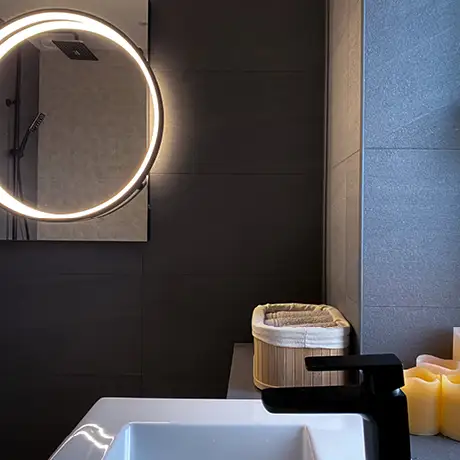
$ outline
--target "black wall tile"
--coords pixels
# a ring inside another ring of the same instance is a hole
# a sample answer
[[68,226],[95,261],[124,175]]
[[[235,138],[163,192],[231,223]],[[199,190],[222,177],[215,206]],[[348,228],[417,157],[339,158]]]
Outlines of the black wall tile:
[[140,375],[141,331],[140,278],[136,277],[106,276],[75,276],[54,276],[26,278],[22,280],[8,280],[2,287],[4,306],[1,312],[4,329],[0,337],[0,343],[9,351],[1,356],[2,368],[14,375],[23,374],[27,375],[36,374],[46,375],[67,374],[113,375],[134,374]]
[[141,377],[120,377],[56,376],[30,375],[26,380],[21,376],[10,374],[7,379],[2,379],[0,397],[0,404],[2,408],[2,429],[0,433],[0,441],[4,444],[3,455],[7,458],[13,458],[17,459],[32,458],[39,460],[46,460],[100,398],[108,396],[139,397],[141,388]]
[[[286,2],[279,0],[268,2],[262,0],[223,2],[215,2],[211,0],[201,0],[192,2],[180,0],[153,0],[152,5],[151,26],[152,62],[154,69],[257,70],[311,70],[311,56],[324,54],[323,40],[325,35],[325,2],[321,0],[293,0]],[[310,52],[306,53],[306,46]]]
[[195,112],[200,105],[189,85],[189,73],[180,71],[155,71],[155,75],[160,86],[164,109],[164,128],[162,140],[159,152],[151,171],[155,173],[194,173],[194,140],[201,131],[194,120]]
[[0,241],[0,274],[14,276],[21,278],[28,275],[87,274],[115,274],[140,275],[142,271],[142,256],[145,243],[76,242],[19,242]]
[[291,274],[302,273],[307,277],[315,277],[322,262],[321,237],[322,228],[321,177],[311,178],[293,175],[270,175],[256,176],[234,175],[154,175],[150,183],[151,221],[151,241],[146,249],[146,257],[152,262],[144,268],[147,273],[192,274]]
[[[206,135],[196,129],[193,141],[196,173],[242,173],[309,174],[313,180],[322,175],[323,163],[320,153],[323,143],[324,73],[319,71],[311,73],[266,73],[252,72],[248,73],[234,72],[190,73],[186,81],[187,89],[195,95],[196,104],[193,108],[195,123],[199,126],[207,126]],[[320,58],[314,67],[321,68],[323,62]]]
[[297,302],[316,303],[320,302],[320,292],[316,297],[312,294],[319,281],[300,274],[290,276],[147,276],[144,284],[144,352],[143,357],[144,393],[149,396],[171,396],[178,392],[181,396],[206,395],[217,397],[225,397],[230,366],[231,352],[234,342],[248,342],[252,340],[251,329],[252,311],[258,304],[284,302]]

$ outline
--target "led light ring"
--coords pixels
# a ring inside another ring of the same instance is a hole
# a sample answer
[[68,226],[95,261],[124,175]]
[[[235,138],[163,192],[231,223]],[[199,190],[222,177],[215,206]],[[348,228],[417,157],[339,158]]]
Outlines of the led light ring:
[[163,109],[160,91],[157,82],[149,65],[134,43],[115,27],[96,17],[71,10],[39,10],[22,16],[4,23],[0,31],[0,62],[11,51],[22,42],[42,33],[59,30],[75,30],[91,32],[106,38],[123,48],[139,66],[148,86],[153,109],[153,123],[152,136],[142,164],[127,184],[116,194],[104,202],[94,207],[77,212],[60,214],[44,212],[28,206],[19,201],[0,186],[0,205],[13,213],[37,220],[52,222],[69,222],[89,219],[107,214],[129,201],[144,184],[158,152],[163,130]]

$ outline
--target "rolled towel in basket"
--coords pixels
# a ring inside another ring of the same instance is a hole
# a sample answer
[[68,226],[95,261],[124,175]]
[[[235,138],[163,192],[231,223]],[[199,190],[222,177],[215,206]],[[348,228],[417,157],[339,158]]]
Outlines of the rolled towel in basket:
[[343,316],[336,308],[325,305],[295,304],[266,304],[255,308],[252,319],[252,331],[255,338],[269,344],[276,346],[298,348],[318,348],[347,349],[349,342],[350,325]]
[[336,323],[332,321],[330,313],[325,311],[318,312],[304,311],[278,311],[276,312],[268,312],[265,316],[265,324],[271,326],[278,327],[291,326],[296,327],[312,325],[316,327],[335,327]]

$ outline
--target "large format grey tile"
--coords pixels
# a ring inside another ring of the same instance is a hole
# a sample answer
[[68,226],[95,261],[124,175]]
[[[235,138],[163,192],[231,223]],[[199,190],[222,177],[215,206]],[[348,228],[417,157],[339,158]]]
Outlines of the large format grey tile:
[[348,28],[349,32],[348,39],[349,44],[348,47],[347,101],[348,106],[347,111],[348,135],[347,148],[350,152],[356,152],[361,148],[362,132],[362,67],[362,0],[348,0],[351,2],[349,13]]
[[4,310],[2,314],[2,329],[0,340],[3,349],[9,351],[1,356],[2,367],[8,374],[23,375],[39,374],[44,375],[139,375],[141,371],[141,334],[140,278],[121,276],[79,276],[75,275],[61,276],[56,275],[47,277],[38,276],[21,280],[8,280],[2,287]]
[[346,214],[345,220],[346,236],[346,265],[345,269],[346,275],[346,289],[347,295],[353,302],[358,302],[360,293],[360,265],[361,223],[361,214],[360,210],[361,202],[361,152],[357,152],[346,161]]
[[343,39],[339,42],[335,51],[330,54],[329,64],[328,121],[328,145],[329,155],[328,160],[330,165],[335,166],[345,159],[348,156],[353,153],[350,140],[350,133],[348,127],[348,99],[349,95],[348,90],[349,71],[348,66],[348,34],[346,34]]
[[322,66],[309,74],[282,72],[271,73],[251,72],[161,72],[159,80],[165,84],[167,90],[165,100],[173,99],[174,103],[164,107],[170,122],[166,124],[165,139],[153,172],[242,173],[308,173],[314,175],[321,174],[323,158],[324,88],[324,68]]
[[363,308],[362,353],[395,353],[403,362],[406,367],[415,366],[415,358],[421,354],[430,354],[450,359],[452,355],[452,341],[453,327],[460,324],[460,309],[454,309],[438,307],[431,308],[421,307],[368,307]]
[[361,139],[361,47],[362,8],[361,2],[356,0],[336,0],[332,5],[330,20],[329,88],[329,163],[335,166],[349,156],[360,149]]
[[345,303],[346,295],[346,253],[347,249],[346,234],[346,210],[347,162],[345,161],[334,167],[329,169],[327,188],[328,186],[327,221],[326,229],[327,233],[327,302],[339,308]]
[[329,49],[331,53],[335,53],[336,50],[339,43],[346,39],[348,31],[348,26],[349,12],[351,4],[350,0],[331,0],[329,3]]
[[253,309],[259,304],[285,302],[320,302],[319,280],[312,280],[300,274],[289,276],[146,276],[144,287],[144,326],[145,348],[143,359],[145,395],[156,396],[223,397],[226,392],[232,351],[234,342],[251,342],[251,318]]
[[247,70],[308,70],[324,56],[325,30],[325,2],[321,0],[311,0],[307,2],[300,0],[285,2],[278,0],[267,2],[260,0],[251,1],[237,0],[230,2],[215,2],[211,0],[200,0],[192,2],[186,2],[178,0],[157,0],[152,3],[151,27],[152,61],[154,68],[164,69]]
[[460,3],[453,1],[400,2],[370,2],[367,8],[365,81],[365,146],[369,148],[427,148],[460,149],[459,118],[456,102],[460,96],[460,75],[458,71],[460,56],[457,49],[460,42],[460,32],[457,26],[460,15]]
[[460,155],[458,151],[428,151],[366,150],[364,161],[364,224],[363,246],[364,280],[363,291],[365,305],[428,306],[460,307],[460,282],[457,275],[460,264],[460,228],[458,224],[460,216],[460,183],[458,179],[460,172]]
[[359,302],[359,280],[360,272],[359,268],[360,242],[360,153],[358,152],[338,165],[330,169],[329,177],[327,241],[328,246],[327,279],[328,293],[327,302],[339,308],[352,324],[358,334],[360,327]]
[[146,273],[175,274],[283,274],[302,273],[306,277],[317,277],[322,263],[321,236],[322,229],[321,176],[315,178],[297,175],[153,175],[151,182],[151,241],[146,248],[145,257],[151,261],[145,268]]
[[394,0],[373,0],[365,3],[366,58],[369,64],[378,66],[398,57],[402,51],[415,49],[422,43],[456,26],[459,12],[459,3],[455,0],[419,0],[415,2]]

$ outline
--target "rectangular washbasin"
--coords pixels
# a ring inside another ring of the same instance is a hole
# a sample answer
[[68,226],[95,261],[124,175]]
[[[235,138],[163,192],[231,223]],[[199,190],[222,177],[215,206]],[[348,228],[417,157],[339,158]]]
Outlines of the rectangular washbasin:
[[313,460],[308,432],[304,427],[292,426],[254,426],[248,425],[228,426],[157,424],[149,424],[141,423],[128,426],[124,435],[108,453],[105,460],[246,460]]

